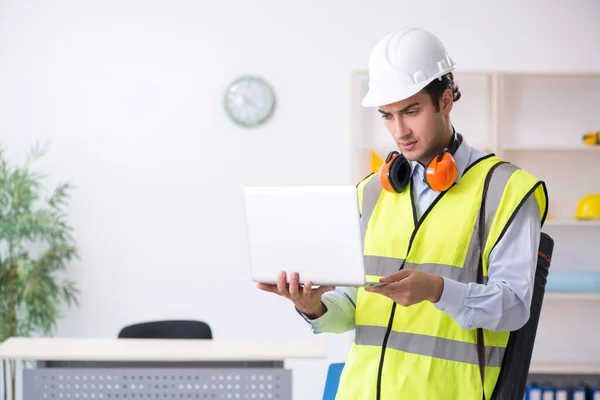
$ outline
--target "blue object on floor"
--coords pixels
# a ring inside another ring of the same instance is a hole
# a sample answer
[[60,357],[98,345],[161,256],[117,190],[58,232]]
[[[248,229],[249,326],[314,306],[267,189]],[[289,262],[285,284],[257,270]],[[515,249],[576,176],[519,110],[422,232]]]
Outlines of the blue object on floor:
[[344,367],[345,363],[334,363],[329,366],[325,386],[325,388],[322,400],[334,400],[336,396],[341,374]]

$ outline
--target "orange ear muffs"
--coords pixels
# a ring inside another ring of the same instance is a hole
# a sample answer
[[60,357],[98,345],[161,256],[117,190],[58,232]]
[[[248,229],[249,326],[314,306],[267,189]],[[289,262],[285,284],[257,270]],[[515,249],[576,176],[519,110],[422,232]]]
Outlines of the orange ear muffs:
[[435,157],[428,166],[426,172],[426,182],[432,190],[439,192],[443,192],[449,189],[455,181],[457,176],[458,170],[452,155],[446,148],[442,153]]
[[409,161],[397,151],[391,151],[388,155],[384,163],[379,170],[379,179],[381,185],[386,191],[400,193],[405,189],[409,182],[411,170]]
[[[455,181],[458,174],[458,170],[453,156],[462,141],[462,135],[454,133],[452,140],[448,148],[446,148],[431,161],[427,167],[424,180],[427,185],[434,191],[443,192],[449,189]],[[408,160],[401,154],[397,151],[392,151],[388,155],[384,163],[379,170],[379,178],[381,185],[386,191],[400,193],[407,187],[411,177],[412,169]]]

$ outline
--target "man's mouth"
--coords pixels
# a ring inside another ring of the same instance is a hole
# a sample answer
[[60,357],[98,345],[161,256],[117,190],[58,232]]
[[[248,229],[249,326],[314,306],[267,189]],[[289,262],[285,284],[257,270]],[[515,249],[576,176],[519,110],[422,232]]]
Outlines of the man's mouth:
[[415,147],[413,146],[417,143],[416,141],[412,141],[412,142],[401,143],[400,146],[401,149],[404,150],[409,151]]

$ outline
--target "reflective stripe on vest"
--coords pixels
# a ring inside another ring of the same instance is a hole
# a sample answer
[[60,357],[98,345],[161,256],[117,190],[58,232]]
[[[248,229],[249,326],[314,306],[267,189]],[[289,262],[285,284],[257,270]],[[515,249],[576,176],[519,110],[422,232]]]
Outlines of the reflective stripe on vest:
[[[476,331],[462,328],[450,317],[427,301],[407,307],[397,306],[389,298],[359,289],[356,304],[356,327],[355,338],[340,381],[337,399],[377,399],[376,394],[381,390],[381,400],[401,398],[448,398],[481,399],[481,380],[477,358]],[[487,156],[471,165],[461,178],[461,182],[440,196],[417,222],[411,184],[402,195],[383,192],[376,175],[369,176],[358,185],[367,279],[372,281],[402,269],[416,269],[442,276],[464,283],[475,282],[481,253],[478,234],[479,208],[484,178],[491,167],[502,160],[494,156]],[[487,282],[487,258],[523,200],[533,192],[540,208],[540,220],[545,218],[547,207],[545,188],[536,178],[510,164],[502,164],[494,172],[486,198],[483,266],[484,282]],[[485,386],[488,399],[496,383],[510,332],[492,332],[484,330],[485,357],[486,363]]]
[[[387,343],[387,348],[410,353],[434,357],[451,361],[455,361],[478,365],[477,350],[475,346],[471,343],[457,341],[412,333],[391,331]],[[385,335],[387,331],[387,327],[367,326],[356,326],[356,338],[355,343],[360,345],[379,346],[383,343]],[[503,359],[505,348],[496,346],[485,346],[486,366],[496,367],[500,367]]]

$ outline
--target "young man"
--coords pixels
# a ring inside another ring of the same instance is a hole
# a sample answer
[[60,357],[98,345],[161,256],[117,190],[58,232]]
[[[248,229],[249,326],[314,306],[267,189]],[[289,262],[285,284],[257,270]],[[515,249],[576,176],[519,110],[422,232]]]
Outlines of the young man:
[[395,141],[401,154],[391,153],[382,170],[363,179],[358,186],[368,280],[388,282],[386,286],[356,289],[323,287],[311,289],[310,281],[300,288],[297,274],[292,274],[289,289],[282,273],[276,286],[259,284],[259,288],[287,297],[316,332],[342,332],[355,329],[355,338],[342,375],[338,391],[338,399],[489,399],[495,387],[510,332],[523,326],[528,321],[541,227],[547,212],[547,195],[544,183],[524,171],[469,146],[465,139],[455,131],[450,119],[453,104],[461,95],[453,79],[454,63],[437,37],[421,29],[405,29],[388,34],[374,47],[369,60],[369,90],[362,103],[365,107],[377,107],[385,125]]

